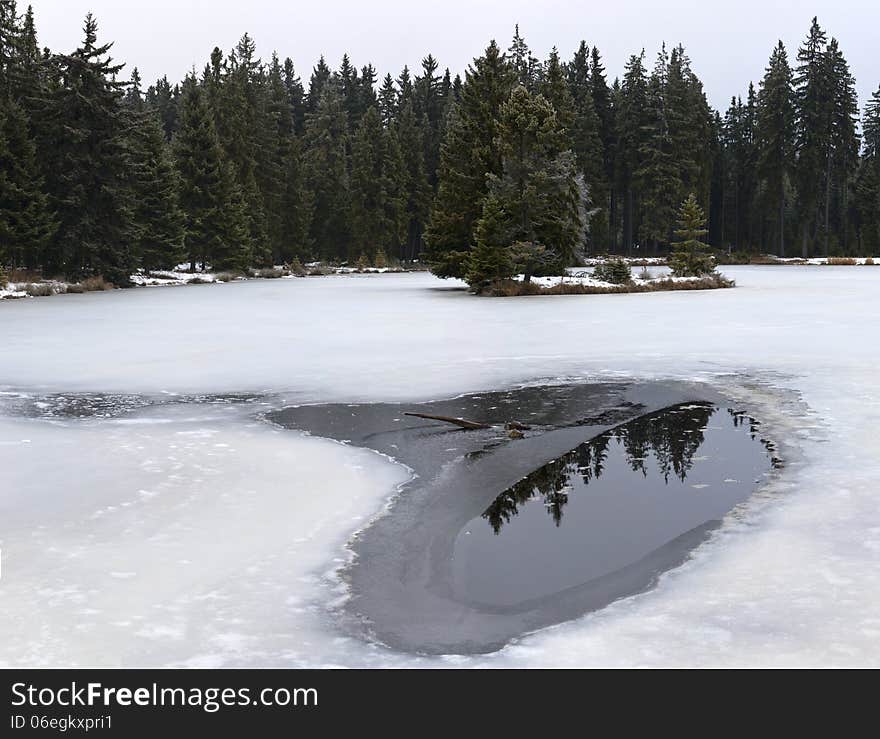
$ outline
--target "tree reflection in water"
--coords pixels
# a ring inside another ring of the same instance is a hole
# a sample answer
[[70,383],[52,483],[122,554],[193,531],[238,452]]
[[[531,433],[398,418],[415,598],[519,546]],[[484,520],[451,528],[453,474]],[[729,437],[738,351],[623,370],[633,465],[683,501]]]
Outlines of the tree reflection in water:
[[[602,475],[609,450],[610,441],[615,440],[632,470],[647,477],[649,460],[653,459],[660,474],[668,484],[671,475],[683,482],[692,466],[696,453],[704,441],[703,433],[717,407],[708,403],[689,403],[678,405],[637,418],[608,431],[582,444],[575,449],[534,471],[499,495],[482,515],[497,535],[505,523],[518,514],[519,507],[527,502],[540,499],[558,527],[561,523],[565,506],[572,488],[571,481],[579,476],[585,485]],[[744,421],[743,417],[734,414],[735,426]]]

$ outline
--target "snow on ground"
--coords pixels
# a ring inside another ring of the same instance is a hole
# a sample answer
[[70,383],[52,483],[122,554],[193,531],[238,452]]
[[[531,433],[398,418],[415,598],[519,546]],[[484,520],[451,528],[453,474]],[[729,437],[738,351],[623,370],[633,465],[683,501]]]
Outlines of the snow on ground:
[[[382,279],[256,280],[232,284],[222,290],[121,291],[0,304],[0,383],[50,406],[49,391],[153,393],[173,401],[185,392],[278,392],[260,405],[172,403],[103,419],[0,417],[0,522],[4,574],[0,584],[0,664],[255,665],[464,665],[469,666],[608,665],[880,665],[880,395],[875,376],[880,360],[880,328],[875,320],[880,270],[837,268],[809,270],[768,267],[722,267],[737,289],[484,300],[426,274],[386,275]],[[720,385],[744,400],[759,398],[774,427],[798,442],[802,455],[752,504],[730,516],[717,537],[652,590],[570,623],[531,635],[491,656],[422,660],[342,635],[326,610],[343,595],[331,572],[345,556],[342,543],[382,507],[407,472],[373,453],[272,428],[255,418],[260,408],[293,402],[427,399],[546,378],[685,377]]]
[[[568,268],[565,275],[553,276],[530,277],[531,282],[545,288],[551,288],[563,283],[573,285],[581,285],[600,288],[615,288],[620,286],[617,284],[593,278],[593,269],[578,268]],[[699,282],[703,279],[699,277],[672,277],[670,268],[663,266],[653,266],[632,271],[632,282],[637,285],[649,285],[658,281],[687,282]],[[524,274],[517,274],[513,279],[521,282],[524,278]]]

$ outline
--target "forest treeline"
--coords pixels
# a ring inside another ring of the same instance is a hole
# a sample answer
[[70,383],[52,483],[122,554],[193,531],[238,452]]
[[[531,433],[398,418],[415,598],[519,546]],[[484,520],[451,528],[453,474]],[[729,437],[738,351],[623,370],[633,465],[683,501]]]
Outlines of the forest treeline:
[[828,38],[815,19],[793,60],[781,42],[772,51],[764,78],[722,112],[711,109],[684,47],[664,48],[650,61],[643,51],[630,57],[622,76],[609,82],[599,49],[582,42],[571,58],[536,59],[517,29],[509,49],[492,42],[463,75],[454,77],[429,53],[418,68],[380,79],[371,64],[358,69],[346,54],[334,70],[321,57],[304,85],[289,58],[261,61],[248,34],[228,54],[216,48],[203,68],[175,84],[164,77],[149,86],[110,57],[111,44],[99,40],[96,19],[87,15],[79,48],[66,53],[40,49],[33,11],[19,13],[14,0],[0,0],[0,265],[73,278],[94,274],[123,285],[134,270],[168,268],[183,262],[225,271],[305,260],[343,261],[377,257],[427,261],[439,275],[464,276],[475,264],[489,274],[508,258],[572,264],[583,253],[660,254],[673,242],[677,208],[692,192],[708,216],[708,241],[717,249],[785,255],[874,254],[880,250],[880,88],[860,113],[853,77],[837,41]]

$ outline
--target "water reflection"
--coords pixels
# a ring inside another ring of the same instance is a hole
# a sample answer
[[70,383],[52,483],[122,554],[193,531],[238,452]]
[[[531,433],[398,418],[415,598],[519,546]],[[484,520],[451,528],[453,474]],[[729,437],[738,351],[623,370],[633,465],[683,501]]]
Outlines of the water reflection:
[[[496,533],[517,514],[525,503],[540,500],[558,528],[561,524],[565,507],[573,490],[573,483],[580,479],[585,486],[602,476],[611,443],[616,441],[617,449],[633,472],[639,472],[647,479],[649,469],[654,469],[668,486],[670,476],[684,483],[696,460],[710,420],[719,409],[711,403],[690,403],[678,405],[637,418],[587,441],[575,449],[539,468],[500,494],[482,515]],[[757,422],[741,413],[728,409],[735,428],[747,424],[753,439],[757,437]],[[761,439],[771,452],[772,447]]]

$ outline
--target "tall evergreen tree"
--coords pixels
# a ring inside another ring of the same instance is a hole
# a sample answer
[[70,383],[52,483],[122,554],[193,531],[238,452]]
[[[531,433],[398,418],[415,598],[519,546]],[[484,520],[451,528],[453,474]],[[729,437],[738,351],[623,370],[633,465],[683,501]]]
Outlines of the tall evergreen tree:
[[43,191],[43,181],[38,168],[34,143],[28,130],[25,114],[18,104],[0,95],[0,266],[5,264],[33,269],[43,264],[45,249],[55,232],[56,224],[49,210],[48,200]]
[[429,212],[433,192],[428,179],[424,159],[423,131],[418,124],[411,100],[401,104],[395,127],[395,131],[402,158],[405,199],[405,235],[399,256],[402,261],[414,260],[420,254],[422,238]]
[[797,120],[795,143],[796,153],[796,172],[798,196],[798,213],[801,226],[802,257],[807,258],[810,253],[810,246],[818,225],[818,208],[823,179],[817,173],[826,171],[826,159],[830,144],[829,111],[831,98],[825,66],[824,53],[827,37],[814,16],[807,39],[797,52],[798,63],[794,80]]
[[668,70],[669,60],[664,47],[658,56],[654,70],[648,82],[647,99],[639,157],[639,166],[634,175],[642,194],[640,234],[641,240],[652,243],[656,254],[658,244],[668,242],[676,207],[676,198],[681,189],[680,161],[675,160],[674,147],[667,111]]
[[[857,166],[860,146],[858,131],[858,103],[854,80],[836,39],[832,38],[825,53],[826,75],[831,96],[828,145],[826,161],[824,205],[824,255],[829,256],[832,226],[839,237],[837,246],[847,251],[849,226],[848,218],[850,189]],[[833,214],[835,223],[831,221]]]
[[512,75],[507,60],[493,40],[485,51],[468,69],[461,93],[461,100],[451,116],[441,151],[438,189],[425,238],[432,270],[440,277],[462,277],[465,272],[465,258],[472,244],[474,224],[481,214],[487,191],[487,174],[501,174],[501,158],[494,144],[498,130],[497,121],[501,107],[508,98],[512,82]]
[[605,251],[610,244],[609,225],[609,198],[604,146],[601,133],[601,123],[596,110],[592,87],[593,82],[590,67],[590,51],[583,40],[568,67],[568,83],[573,109],[573,119],[571,125],[571,140],[579,171],[583,176],[592,206],[589,233],[587,237],[588,245],[595,251]]
[[370,108],[363,117],[352,138],[351,175],[351,215],[352,251],[349,257],[354,261],[361,254],[372,256],[380,249],[385,248],[385,217],[383,197],[383,143],[381,119],[375,108]]
[[512,42],[507,52],[507,57],[509,61],[515,82],[525,87],[529,90],[533,89],[540,79],[540,62],[531,52],[525,40],[520,34],[519,25],[517,24]]
[[856,186],[856,208],[858,216],[858,230],[861,254],[874,255],[880,253],[880,86],[866,105],[862,119],[863,141],[863,149]]
[[638,56],[631,56],[626,66],[626,73],[620,89],[619,102],[617,106],[617,121],[618,159],[617,170],[619,187],[623,196],[623,245],[626,252],[630,253],[633,247],[637,224],[636,212],[638,196],[637,179],[636,174],[641,167],[641,153],[646,127],[647,96],[648,91],[643,52]]
[[343,98],[338,85],[334,80],[326,85],[316,112],[307,114],[304,141],[305,150],[304,161],[306,186],[311,194],[313,209],[310,236],[318,257],[329,260],[348,258],[350,249],[348,153],[348,118]]
[[[591,229],[596,236],[594,243],[604,250],[605,246],[614,248],[616,244],[615,226],[618,208],[613,185],[616,179],[615,167],[616,161],[616,129],[611,90],[608,86],[599,50],[594,46],[591,52],[590,63],[590,88],[593,100],[593,105],[598,121],[598,129],[602,147],[602,157],[604,165],[604,183],[606,194],[606,217],[608,234],[605,243],[599,238],[602,221],[601,214],[596,220],[596,225],[591,224]],[[598,197],[592,198],[594,208],[599,206]]]
[[127,136],[130,120],[123,108],[124,84],[116,80],[123,65],[116,64],[107,56],[112,44],[98,44],[96,19],[90,13],[85,19],[83,44],[71,54],[57,54],[51,57],[52,73],[59,82],[50,89],[40,106],[39,115],[46,123],[39,132],[51,209],[56,212],[59,226],[46,252],[45,265],[48,271],[75,276],[91,273],[101,275],[117,285],[126,285],[134,266],[131,193],[128,184],[130,165]]
[[[553,106],[541,95],[533,96],[521,85],[517,85],[500,112],[496,145],[502,156],[502,173],[489,176],[489,199],[484,206],[483,218],[491,219],[495,233],[488,233],[489,223],[483,222],[479,227],[485,243],[505,243],[511,247],[518,242],[543,247],[552,253],[551,265],[557,270],[575,262],[583,231],[580,208],[581,195],[573,153],[569,149],[564,127],[559,122]],[[475,264],[471,261],[469,273],[473,276]]]
[[184,247],[184,218],[178,202],[177,176],[158,114],[149,111],[137,120],[132,147],[132,167],[135,199],[133,213],[135,225],[134,252],[138,262],[145,270],[174,268],[186,258]]
[[763,183],[767,201],[772,205],[770,212],[775,215],[778,250],[779,256],[785,256],[785,228],[786,194],[789,187],[794,149],[795,117],[792,75],[784,45],[780,40],[772,54],[758,94],[756,137],[758,172]]
[[225,161],[212,115],[208,108],[203,91],[194,78],[190,77],[184,82],[180,104],[180,126],[174,138],[174,150],[180,185],[179,198],[185,220],[185,249],[192,268],[199,264],[217,269],[234,269],[246,265],[249,258],[249,238],[240,195],[237,190],[233,172]]

